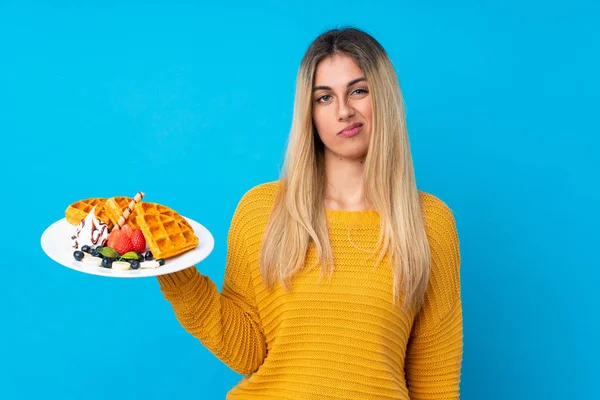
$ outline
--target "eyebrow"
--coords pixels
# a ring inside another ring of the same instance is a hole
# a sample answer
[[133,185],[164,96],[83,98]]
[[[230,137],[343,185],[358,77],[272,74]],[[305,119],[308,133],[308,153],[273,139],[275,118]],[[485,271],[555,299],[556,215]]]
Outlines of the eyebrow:
[[[359,82],[363,81],[367,81],[366,77],[361,77],[350,81],[347,85],[347,87],[349,87]],[[313,88],[313,92],[320,90],[332,90],[332,88],[327,86],[316,86],[314,87]]]

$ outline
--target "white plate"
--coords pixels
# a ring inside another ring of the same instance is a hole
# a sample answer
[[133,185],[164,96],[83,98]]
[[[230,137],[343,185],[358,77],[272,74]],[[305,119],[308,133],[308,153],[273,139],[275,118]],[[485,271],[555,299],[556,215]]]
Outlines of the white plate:
[[64,266],[83,273],[108,277],[121,278],[135,278],[155,276],[172,273],[191,267],[204,260],[212,251],[214,247],[214,239],[210,231],[196,221],[185,218],[190,224],[199,240],[199,244],[196,248],[174,257],[166,259],[164,265],[153,269],[143,269],[119,271],[108,268],[98,267],[75,260],[73,254],[74,250],[70,237],[74,234],[75,226],[68,223],[64,217],[51,225],[42,233],[41,244],[43,250],[51,259]]

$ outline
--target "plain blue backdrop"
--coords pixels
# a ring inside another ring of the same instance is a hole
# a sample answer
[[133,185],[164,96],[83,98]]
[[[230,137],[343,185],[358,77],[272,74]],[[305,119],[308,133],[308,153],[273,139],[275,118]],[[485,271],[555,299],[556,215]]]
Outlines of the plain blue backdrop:
[[1,260],[0,399],[125,399],[221,399],[242,377],[230,370],[179,326],[155,279],[117,280],[82,274],[56,264],[44,255],[38,240],[46,226],[63,217],[66,205],[81,198],[146,193],[146,200],[164,203],[205,225],[215,235],[215,250],[198,268],[221,286],[226,252],[225,240],[233,211],[242,194],[257,183],[277,179],[291,120],[296,72],[303,53],[314,37],[329,28],[353,25],[372,33],[389,52],[402,86],[419,188],[439,196],[454,210],[461,239],[465,346],[462,382],[462,399],[600,399],[599,294],[599,126],[599,7],[591,1],[379,1],[215,2],[154,1],[142,2],[54,2],[0,1],[0,82]]

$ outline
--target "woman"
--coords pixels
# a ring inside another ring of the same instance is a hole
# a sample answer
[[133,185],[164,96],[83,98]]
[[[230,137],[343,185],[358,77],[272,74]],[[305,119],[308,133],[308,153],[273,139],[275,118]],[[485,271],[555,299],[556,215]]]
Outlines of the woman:
[[229,393],[227,399],[458,399],[462,352],[462,312],[459,277],[459,245],[453,214],[441,200],[416,188],[399,84],[384,48],[371,36],[357,29],[327,31],[312,43],[302,61],[298,75],[294,113],[284,170],[279,181],[259,184],[247,192],[238,204],[230,228],[225,276],[221,294],[209,278],[198,273],[195,267],[157,278],[181,325],[231,368],[246,376]]

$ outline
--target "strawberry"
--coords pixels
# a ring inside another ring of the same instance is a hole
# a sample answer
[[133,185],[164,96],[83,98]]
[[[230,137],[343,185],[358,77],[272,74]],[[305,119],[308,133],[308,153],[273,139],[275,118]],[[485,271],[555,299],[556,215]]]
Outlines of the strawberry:
[[124,224],[121,228],[122,232],[124,232],[130,239],[131,237],[133,232],[132,228],[128,224]]
[[133,251],[139,252],[143,252],[146,248],[146,242],[142,232],[140,229],[134,229],[133,232],[131,236],[131,240],[133,249]]
[[108,239],[107,246],[113,248],[114,248],[113,245],[116,240],[116,238],[122,234],[122,231],[121,231],[117,229],[113,229],[110,233]]
[[117,251],[121,255],[133,250],[132,240],[124,233],[122,232],[117,234],[116,234],[111,247]]

